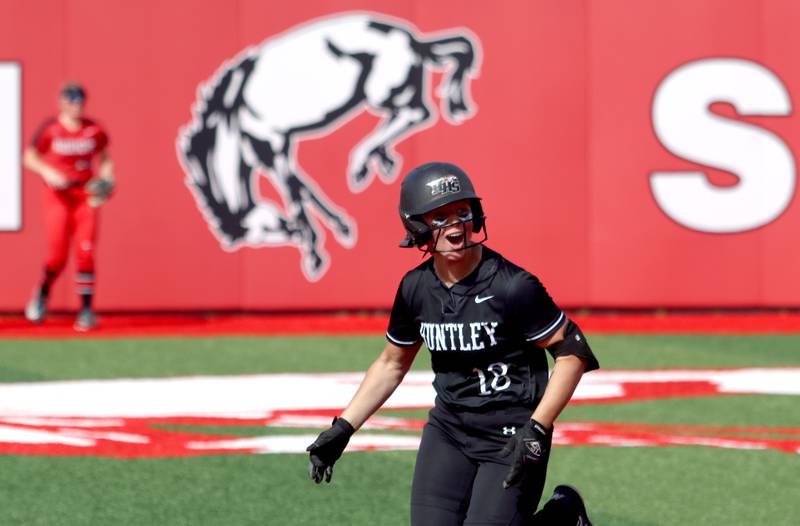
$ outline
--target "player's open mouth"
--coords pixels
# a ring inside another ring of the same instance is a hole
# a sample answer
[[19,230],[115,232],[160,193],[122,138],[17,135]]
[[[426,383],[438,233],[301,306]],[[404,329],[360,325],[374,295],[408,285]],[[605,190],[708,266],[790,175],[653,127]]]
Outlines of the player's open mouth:
[[456,233],[452,233],[445,236],[448,241],[451,245],[457,246],[461,244],[464,240],[464,236],[462,232],[458,232]]

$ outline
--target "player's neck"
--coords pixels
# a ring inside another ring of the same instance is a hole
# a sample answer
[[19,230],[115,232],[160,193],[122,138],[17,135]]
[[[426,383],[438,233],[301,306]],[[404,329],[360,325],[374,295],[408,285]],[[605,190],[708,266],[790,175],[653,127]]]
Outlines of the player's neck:
[[449,288],[454,285],[474,271],[480,263],[482,256],[482,245],[477,245],[463,251],[463,257],[456,260],[448,259],[446,255],[442,253],[434,253],[434,269],[438,277],[443,284]]
[[63,127],[70,131],[77,131],[81,128],[82,120],[83,119],[79,117],[77,118],[61,113],[58,118],[59,121]]

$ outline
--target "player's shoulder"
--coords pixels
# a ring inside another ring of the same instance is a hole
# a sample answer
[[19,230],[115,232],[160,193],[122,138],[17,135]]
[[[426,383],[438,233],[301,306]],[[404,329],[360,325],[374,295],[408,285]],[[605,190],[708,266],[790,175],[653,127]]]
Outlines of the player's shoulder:
[[492,261],[496,268],[496,272],[501,279],[502,280],[514,280],[523,278],[527,276],[534,276],[529,271],[497,252],[492,250],[487,247],[483,247],[487,254],[483,257],[487,261]]
[[92,118],[86,117],[82,117],[81,127],[85,130],[100,132],[104,132],[104,128],[99,122]]
[[528,294],[544,287],[540,279],[534,274],[520,265],[495,252],[497,259],[497,275],[496,280],[498,285],[504,286],[511,296],[522,294]]
[[58,118],[55,116],[49,116],[42,120],[37,128],[37,135],[58,126]]
[[37,143],[46,136],[53,136],[55,127],[58,125],[58,121],[55,116],[51,116],[44,119],[39,125],[36,129],[32,137],[31,143],[35,145]]
[[399,289],[401,294],[407,301],[411,301],[414,297],[421,297],[425,296],[424,291],[429,290],[435,283],[432,258],[429,258],[424,261],[404,274],[400,282]]
[[427,279],[432,273],[433,258],[428,258],[405,273],[401,280],[401,284],[417,284]]

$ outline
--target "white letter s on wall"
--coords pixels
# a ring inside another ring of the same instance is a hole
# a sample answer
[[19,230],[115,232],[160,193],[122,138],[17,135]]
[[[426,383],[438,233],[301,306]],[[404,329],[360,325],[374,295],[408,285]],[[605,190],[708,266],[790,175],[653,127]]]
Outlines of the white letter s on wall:
[[771,132],[755,126],[715,115],[708,109],[713,102],[730,102],[741,115],[790,115],[792,107],[788,94],[778,77],[759,64],[741,59],[705,59],[682,66],[668,75],[656,90],[652,112],[654,130],[662,145],[675,155],[693,162],[731,172],[739,177],[739,182],[733,187],[717,187],[711,184],[703,172],[653,172],[650,177],[651,189],[660,208],[674,221],[691,229],[711,233],[730,233],[746,231],[765,225],[781,215],[793,197],[796,177],[792,153],[783,141]]

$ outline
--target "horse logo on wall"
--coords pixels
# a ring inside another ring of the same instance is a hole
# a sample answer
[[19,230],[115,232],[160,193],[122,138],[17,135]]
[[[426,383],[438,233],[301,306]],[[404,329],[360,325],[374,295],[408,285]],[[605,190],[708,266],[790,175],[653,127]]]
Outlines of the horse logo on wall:
[[[330,263],[324,245],[326,228],[343,247],[354,247],[358,230],[354,219],[327,197],[313,175],[305,172],[297,161],[297,147],[304,138],[326,136],[364,110],[380,118],[375,128],[350,150],[345,177],[351,193],[363,192],[376,177],[388,185],[396,179],[403,163],[393,148],[405,138],[435,123],[436,119],[428,87],[431,71],[442,71],[441,112],[448,124],[459,124],[477,112],[469,93],[469,82],[479,74],[479,41],[466,30],[451,30],[425,36],[408,22],[371,13],[355,13],[315,20],[245,50],[224,65],[206,82],[199,86],[191,124],[181,129],[177,140],[178,156],[187,175],[186,182],[222,248],[231,252],[242,247],[295,246],[301,254],[301,271],[310,282],[322,278]],[[274,185],[282,202],[263,198],[258,191],[258,177],[264,176]]]

